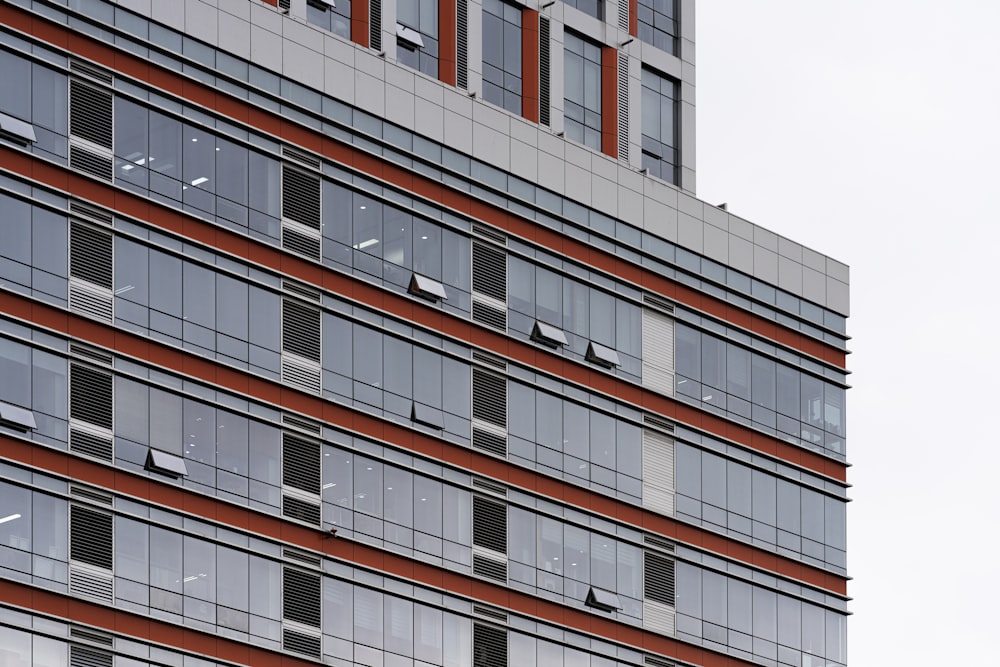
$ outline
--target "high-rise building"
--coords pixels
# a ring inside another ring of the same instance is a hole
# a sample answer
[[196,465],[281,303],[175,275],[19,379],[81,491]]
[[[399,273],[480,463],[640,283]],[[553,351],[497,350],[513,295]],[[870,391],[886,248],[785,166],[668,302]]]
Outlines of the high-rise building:
[[694,0],[7,0],[0,3],[0,666],[326,665],[385,667],[840,666],[846,662],[845,427],[847,267],[694,197]]

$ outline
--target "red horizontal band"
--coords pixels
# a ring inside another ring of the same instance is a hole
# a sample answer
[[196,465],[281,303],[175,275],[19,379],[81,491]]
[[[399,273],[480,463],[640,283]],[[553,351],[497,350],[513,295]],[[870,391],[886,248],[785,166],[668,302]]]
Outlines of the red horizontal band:
[[645,409],[704,430],[841,481],[846,480],[846,465],[789,443],[597,370],[588,365],[559,356],[538,346],[515,340],[474,323],[284,252],[274,247],[210,224],[149,200],[1,145],[0,160],[7,168],[28,178],[77,195],[160,228],[235,255],[254,265],[267,268],[434,330],[532,367],[607,394]]
[[[330,557],[369,567],[400,577],[579,631],[596,634],[608,640],[625,642],[641,650],[648,650],[709,667],[733,667],[751,664],[723,654],[707,650],[629,625],[462,574],[349,540],[328,536],[323,532],[285,521],[275,516],[232,505],[128,472],[111,468],[61,452],[0,436],[5,456],[39,468],[71,476],[76,479],[185,513],[326,554]],[[0,599],[44,611],[50,610],[35,604],[9,600],[0,579]],[[74,609],[73,605],[67,605],[58,611],[50,611],[64,617]],[[203,642],[197,650],[186,643],[166,642],[204,652],[208,645]],[[162,640],[128,630],[121,630],[145,639]],[[165,630],[175,626],[151,620],[153,624],[163,625]],[[221,639],[229,650],[229,644],[244,645]],[[108,613],[107,607],[89,605]],[[64,604],[70,599],[56,595]],[[246,664],[272,664],[259,661]]]
[[306,394],[245,372],[231,368],[128,332],[120,331],[14,294],[0,292],[0,312],[47,327],[80,340],[111,349],[149,363],[211,383],[284,409],[298,412],[327,423],[334,424],[487,477],[492,478],[619,521],[840,594],[846,594],[846,579],[812,566],[762,550],[600,494],[449,442],[380,419],[374,416]]
[[840,367],[845,368],[846,356],[844,352],[796,331],[661,276],[584,242],[569,237],[443,185],[438,181],[410,171],[248,103],[204,84],[187,79],[176,73],[13,6],[1,4],[0,21],[58,47],[72,51],[128,76],[184,98],[198,105],[317,153],[440,204],[496,226],[508,232],[539,244],[560,255],[564,255],[652,291],[712,315]]

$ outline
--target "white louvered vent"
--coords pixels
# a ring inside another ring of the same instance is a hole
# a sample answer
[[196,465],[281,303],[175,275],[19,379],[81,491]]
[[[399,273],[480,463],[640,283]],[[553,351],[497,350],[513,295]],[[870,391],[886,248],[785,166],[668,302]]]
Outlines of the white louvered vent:
[[321,169],[322,163],[320,158],[303,150],[289,146],[283,145],[281,151],[283,157],[297,162],[302,165],[318,171]]
[[499,622],[504,624],[508,624],[508,614],[500,609],[483,605],[475,604],[473,606],[473,614]]
[[674,396],[675,378],[674,319],[652,308],[644,308],[642,316],[642,385],[669,396]]
[[322,295],[321,291],[315,288],[299,282],[290,280],[282,280],[282,290],[286,292],[316,304],[320,304]]
[[473,476],[472,481],[473,488],[487,492],[506,499],[508,490],[505,484],[490,479],[477,476]]
[[507,327],[507,255],[504,249],[483,241],[472,240],[472,320],[505,332]]
[[472,447],[503,457],[507,456],[507,377],[474,366],[472,370]]
[[670,554],[674,553],[675,549],[675,544],[667,538],[652,534],[647,533],[643,537],[644,544],[649,547]]
[[113,225],[113,215],[105,210],[96,207],[84,202],[76,200],[70,200],[69,205],[69,209],[72,214],[109,226]]
[[298,549],[288,547],[284,547],[282,551],[283,557],[311,567],[318,568],[322,568],[322,557],[316,554]]
[[643,466],[642,489],[642,500],[644,508],[673,517],[675,509],[675,450],[673,438],[654,430],[644,429],[642,458]]
[[643,303],[647,306],[657,309],[667,314],[673,314],[674,310],[674,306],[672,302],[658,295],[648,293],[643,295]]
[[489,366],[506,374],[507,368],[507,362],[502,358],[492,354],[478,350],[472,350],[472,357],[473,361]]
[[103,350],[86,345],[77,343],[70,343],[70,353],[72,356],[79,357],[88,361],[110,368],[113,363],[113,356],[109,353]]
[[318,394],[321,388],[321,319],[319,310],[293,299],[283,297],[282,308],[282,383],[309,393]]
[[457,86],[462,89],[468,89],[468,4],[469,0],[457,0],[457,48],[456,57],[457,61],[456,66],[457,67],[456,76]]
[[506,629],[484,623],[474,622],[473,627],[473,639],[472,643],[473,653],[472,667],[508,667],[508,633]]
[[111,86],[114,80],[112,72],[98,65],[73,58],[69,61],[70,70],[72,73],[106,85]]
[[282,425],[305,432],[318,437],[322,434],[322,426],[320,423],[304,417],[287,413],[282,414]]
[[502,246],[506,247],[508,238],[506,233],[491,226],[481,223],[473,222],[471,228],[473,235],[492,241]]
[[113,518],[111,514],[81,505],[70,504],[70,562],[69,567],[70,591],[73,595],[77,595],[109,603],[113,602]]
[[69,447],[71,451],[106,461],[113,461],[113,381],[111,373],[75,362],[70,364],[70,424]]
[[500,500],[478,495],[473,495],[473,574],[503,582],[507,582],[507,504]]
[[[625,52],[618,52],[617,88],[618,100],[618,160],[627,164],[629,160],[629,120],[631,111],[629,101],[629,58]],[[627,21],[627,0],[620,0],[619,6],[626,5],[626,23]]]
[[382,0],[369,0],[369,44],[370,48],[376,51],[382,51]]
[[618,0],[618,26],[620,30],[627,32],[629,31],[629,0]]
[[672,557],[662,553],[647,550],[644,554],[644,588],[643,611],[643,627],[661,634],[673,635],[675,631],[675,565]]
[[316,526],[321,525],[321,447],[319,443],[286,432],[283,436],[282,462],[283,504],[283,516]]
[[73,498],[94,504],[104,506],[110,508],[114,507],[114,496],[108,493],[88,486],[84,486],[73,484],[70,488],[70,494]]
[[539,121],[541,125],[551,126],[550,109],[550,19],[546,17],[540,17],[539,22]]
[[[113,95],[110,89],[75,77],[70,80],[69,103],[69,163],[72,168],[110,182],[113,176]],[[74,70],[83,73],[85,68],[90,78],[102,80],[106,78],[99,69],[74,62]]]
[[675,424],[671,421],[658,415],[650,414],[645,414],[643,417],[643,421],[645,425],[653,427],[669,433],[673,433],[675,429]]
[[303,170],[285,163],[282,167],[282,247],[315,260],[321,259],[321,178],[319,174]]
[[646,666],[653,667],[676,667],[676,664],[672,662],[665,659],[653,656],[646,656],[644,662]]
[[322,616],[322,579],[320,574],[289,567],[283,567],[283,609],[282,636],[284,649],[318,659],[322,656],[322,644],[320,631]]
[[69,633],[70,639],[74,640],[83,641],[110,647],[114,647],[114,637],[110,634],[89,628],[75,626],[71,626]]
[[111,233],[74,220],[70,226],[70,262],[69,301],[70,311],[109,323],[113,321],[113,238]]
[[114,657],[111,652],[90,647],[71,644],[69,650],[69,667],[112,667],[114,663]]

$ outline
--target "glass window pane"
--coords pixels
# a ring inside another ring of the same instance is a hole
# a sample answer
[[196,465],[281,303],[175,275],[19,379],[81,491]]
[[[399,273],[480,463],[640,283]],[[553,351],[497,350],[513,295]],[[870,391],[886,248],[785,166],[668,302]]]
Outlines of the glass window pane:
[[421,604],[415,604],[413,610],[413,620],[414,648],[413,657],[417,660],[433,664],[441,664],[442,658],[442,640],[443,620],[441,611]]
[[115,516],[115,575],[121,577],[144,584],[149,583],[150,556],[149,551],[149,528],[147,524],[120,516]]
[[254,583],[249,588],[250,599],[249,610],[251,614],[271,619],[279,619],[281,615],[281,598],[280,594],[281,572],[281,567],[279,563],[255,556],[250,556],[250,580]]
[[219,545],[217,549],[218,569],[217,599],[219,604],[237,610],[244,610],[248,608],[249,602],[249,556],[244,552]]

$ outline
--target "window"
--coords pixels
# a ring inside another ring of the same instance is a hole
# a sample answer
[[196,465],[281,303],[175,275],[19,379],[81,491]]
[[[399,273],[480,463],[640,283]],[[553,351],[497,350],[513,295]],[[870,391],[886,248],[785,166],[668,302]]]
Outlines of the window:
[[515,114],[521,114],[522,74],[521,54],[522,50],[521,33],[522,21],[521,8],[500,0],[484,0],[482,20],[483,24],[483,96],[487,101],[502,107]]
[[677,85],[675,81],[648,69],[642,70],[642,167],[648,169],[649,174],[669,182],[676,182],[677,154],[676,141],[677,117]]
[[677,28],[675,0],[638,0],[638,37],[642,41],[671,54],[675,54]]
[[0,113],[0,138],[6,139],[22,145],[26,145],[37,141],[34,129],[31,124],[7,115]]
[[438,78],[438,59],[439,51],[438,28],[438,7],[437,0],[401,0],[397,6],[397,55],[399,62],[435,78]]
[[570,32],[565,32],[565,132],[567,137],[597,150],[601,150],[601,47]]
[[[604,20],[604,5],[603,0],[565,0],[566,5],[574,7],[587,14],[601,20]],[[669,3],[673,0],[667,0]]]
[[346,38],[350,40],[351,0],[336,0],[335,4],[330,0],[307,0],[307,22]]

